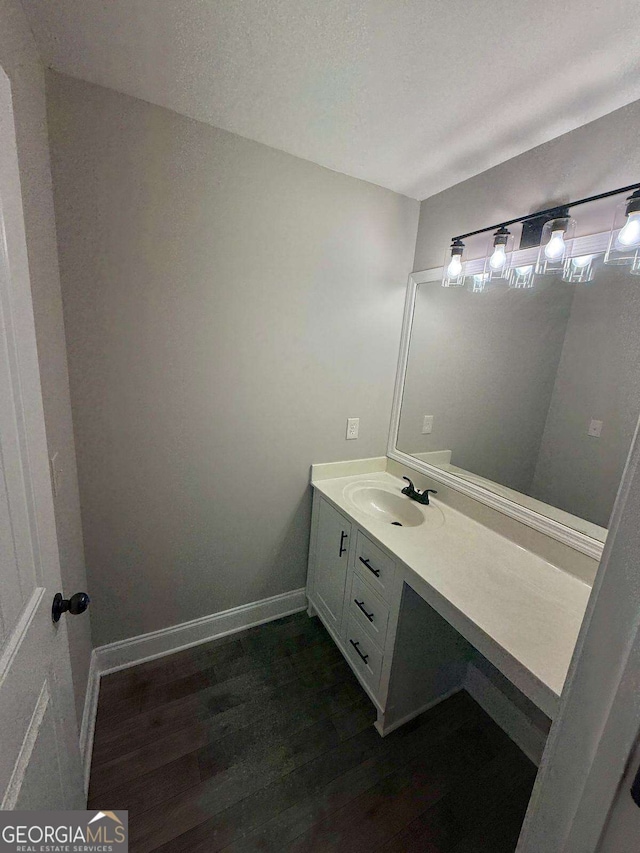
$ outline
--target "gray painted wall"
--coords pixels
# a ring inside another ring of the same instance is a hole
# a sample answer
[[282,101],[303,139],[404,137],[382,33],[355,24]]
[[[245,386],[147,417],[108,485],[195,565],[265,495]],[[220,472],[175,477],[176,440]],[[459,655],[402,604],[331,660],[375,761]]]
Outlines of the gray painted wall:
[[[415,244],[419,203],[124,95],[51,73],[47,89],[56,210],[85,540],[97,645],[157,629],[301,587],[305,584],[310,505],[309,464],[385,453],[405,287]],[[345,442],[346,417],[360,417],[360,440]]]
[[[421,202],[418,235],[413,269],[417,271],[440,266],[452,236],[545,208],[551,203],[573,200],[636,182],[640,173],[640,146],[636,143],[640,122],[640,100],[599,119],[550,141]],[[579,234],[591,232],[610,225],[608,213],[602,221],[599,213],[608,208],[607,203],[579,209]],[[472,256],[484,256],[486,241],[484,237],[477,241],[468,241]]]
[[[56,238],[47,135],[44,72],[20,4],[17,0],[0,0],[0,64],[11,82],[28,255],[49,455],[59,452],[63,474],[60,491],[55,501],[55,512],[62,578],[65,593],[72,594],[87,587],[82,541],[74,443],[71,415],[56,243]],[[88,612],[81,618],[67,620],[64,629],[68,631],[77,717],[79,722],[82,714],[91,650],[90,616]]]
[[[625,293],[610,301],[598,295],[599,289],[585,289],[575,308],[574,322],[570,321],[552,409],[542,443],[542,458],[536,474],[535,496],[601,524],[605,524],[629,447],[630,436],[638,416],[638,395],[634,377],[637,360],[637,277],[626,276]],[[536,148],[422,202],[414,263],[414,271],[440,266],[450,237],[557,203],[583,197],[637,181],[640,170],[640,147],[636,144],[640,120],[640,102],[636,102]],[[566,384],[567,371],[581,359],[592,365],[594,381],[580,390],[584,404],[561,389],[574,413],[571,418],[558,406],[560,387]],[[610,227],[610,202],[575,209],[579,235]],[[601,460],[595,460],[594,446],[587,435],[577,435],[577,420],[583,429],[585,416],[606,420],[610,425],[600,444]],[[468,257],[484,256],[486,237],[468,240]],[[616,323],[617,339],[607,339],[602,329],[608,322]],[[552,475],[549,464],[552,454],[555,462],[561,458],[559,473]],[[590,482],[596,483],[594,499],[588,497]],[[594,411],[602,409],[607,413],[601,418]]]

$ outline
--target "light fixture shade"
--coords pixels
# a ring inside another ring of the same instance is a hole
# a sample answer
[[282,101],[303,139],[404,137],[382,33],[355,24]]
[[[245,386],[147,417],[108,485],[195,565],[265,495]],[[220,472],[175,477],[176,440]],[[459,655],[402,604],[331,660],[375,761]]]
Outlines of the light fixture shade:
[[640,257],[640,191],[637,191],[625,201],[616,207],[607,250],[604,260],[605,264],[624,265],[634,265]]
[[563,281],[570,283],[584,283],[592,281],[595,275],[593,263],[595,259],[595,255],[584,255],[567,259],[562,276]]
[[465,277],[464,272],[465,264],[463,259],[464,243],[460,240],[454,240],[446,254],[443,269],[442,287],[465,287]]
[[487,281],[498,279],[508,279],[511,264],[514,241],[514,237],[508,229],[504,227],[500,227],[492,236],[487,248],[484,266],[484,274],[488,275]]
[[490,280],[489,274],[485,272],[474,274],[470,276],[471,282],[471,293],[481,293],[485,291],[486,287]]
[[542,231],[539,251],[535,269],[536,273],[541,275],[560,274],[564,272],[565,262],[571,257],[573,242],[575,235],[576,221],[568,215],[550,220],[544,224]]
[[514,267],[510,270],[509,281],[509,287],[513,289],[531,289],[534,285],[534,265],[525,265],[527,266]]

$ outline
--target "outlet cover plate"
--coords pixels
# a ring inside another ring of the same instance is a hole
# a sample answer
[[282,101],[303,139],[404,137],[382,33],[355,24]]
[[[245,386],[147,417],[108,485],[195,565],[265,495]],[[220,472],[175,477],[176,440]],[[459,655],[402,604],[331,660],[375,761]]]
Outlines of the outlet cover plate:
[[347,418],[346,440],[353,440],[358,438],[359,432],[359,418]]

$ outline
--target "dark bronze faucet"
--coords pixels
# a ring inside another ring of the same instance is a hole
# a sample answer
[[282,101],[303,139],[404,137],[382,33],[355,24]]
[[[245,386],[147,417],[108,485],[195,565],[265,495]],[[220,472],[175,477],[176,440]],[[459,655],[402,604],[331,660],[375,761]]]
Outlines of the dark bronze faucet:
[[429,505],[429,493],[437,494],[437,491],[432,489],[426,489],[421,492],[416,490],[411,480],[406,476],[402,478],[410,484],[402,490],[402,494],[406,495],[411,499],[423,505]]

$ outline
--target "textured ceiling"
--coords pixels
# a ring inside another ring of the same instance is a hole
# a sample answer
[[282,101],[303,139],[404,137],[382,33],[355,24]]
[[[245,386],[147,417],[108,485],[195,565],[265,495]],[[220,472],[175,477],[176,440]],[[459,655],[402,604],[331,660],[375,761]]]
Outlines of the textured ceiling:
[[22,0],[44,62],[54,69],[146,100],[339,171],[422,199],[640,97],[640,2],[636,0],[358,0],[28,0]]

